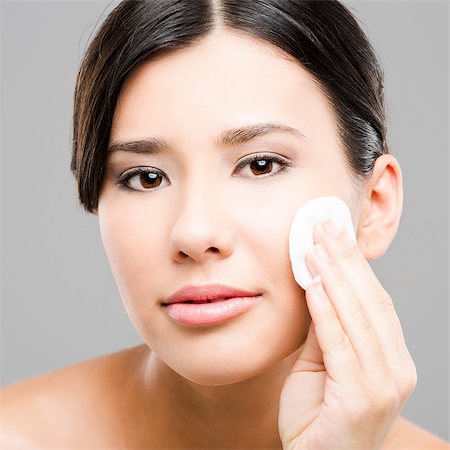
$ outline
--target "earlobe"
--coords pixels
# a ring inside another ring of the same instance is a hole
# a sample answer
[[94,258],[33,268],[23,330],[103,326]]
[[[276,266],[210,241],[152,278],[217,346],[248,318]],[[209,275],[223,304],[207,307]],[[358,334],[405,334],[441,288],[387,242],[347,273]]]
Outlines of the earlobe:
[[403,184],[401,168],[395,157],[390,154],[384,154],[377,158],[373,169],[372,174],[364,188],[364,204],[362,208],[357,234],[358,245],[365,256],[369,260],[376,259],[382,256],[388,249],[396,235],[399,225],[403,207]]

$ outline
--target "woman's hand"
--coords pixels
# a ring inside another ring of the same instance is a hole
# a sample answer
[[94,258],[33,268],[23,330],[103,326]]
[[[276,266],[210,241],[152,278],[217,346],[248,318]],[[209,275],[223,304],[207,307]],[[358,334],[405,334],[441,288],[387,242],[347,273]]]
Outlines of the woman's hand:
[[[390,297],[379,282],[366,259],[345,230],[334,237],[325,233],[325,229],[320,225],[316,225],[314,232],[315,247],[307,255],[307,264],[313,276],[320,275],[322,281],[309,287],[306,291],[306,299],[312,320],[306,341],[284,384],[281,394],[278,424],[281,441],[285,450],[381,450],[389,431],[417,382],[416,367],[406,346],[399,320]],[[322,259],[317,252],[318,247],[325,251]],[[332,226],[332,220],[324,223]]]

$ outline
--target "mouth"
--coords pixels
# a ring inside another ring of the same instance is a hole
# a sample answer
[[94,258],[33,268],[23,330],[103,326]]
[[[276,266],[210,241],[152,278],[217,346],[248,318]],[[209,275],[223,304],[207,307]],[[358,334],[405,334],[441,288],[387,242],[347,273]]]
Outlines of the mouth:
[[172,319],[182,325],[199,327],[215,325],[235,318],[249,311],[262,301],[263,295],[254,295],[256,296],[222,298],[203,300],[189,300],[174,302],[167,304],[162,304],[164,312]]
[[[201,304],[210,303],[223,302],[237,297],[230,297],[226,298],[221,298],[209,300],[189,300],[171,303],[173,304],[177,304],[181,303],[186,304]],[[161,305],[165,306],[169,305],[169,303],[164,303]]]

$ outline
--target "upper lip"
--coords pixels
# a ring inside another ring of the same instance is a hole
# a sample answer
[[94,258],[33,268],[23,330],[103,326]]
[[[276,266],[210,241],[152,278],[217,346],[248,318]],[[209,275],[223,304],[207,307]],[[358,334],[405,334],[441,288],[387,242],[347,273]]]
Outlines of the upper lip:
[[261,294],[221,284],[210,284],[201,286],[188,285],[183,287],[167,298],[163,303],[164,304],[178,303],[191,300],[196,301],[194,300],[200,301],[213,300],[221,298],[240,297],[250,297],[259,295]]

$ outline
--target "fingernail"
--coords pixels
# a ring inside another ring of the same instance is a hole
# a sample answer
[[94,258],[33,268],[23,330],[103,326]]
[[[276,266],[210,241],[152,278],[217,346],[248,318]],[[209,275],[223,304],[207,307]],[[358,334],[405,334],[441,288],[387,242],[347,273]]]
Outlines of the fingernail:
[[321,224],[322,228],[327,235],[332,238],[338,237],[341,231],[336,225],[332,218]]
[[316,275],[311,281],[307,288],[310,291],[315,290],[320,283],[321,283],[321,279],[320,275]]
[[322,284],[320,275],[317,275],[311,282],[307,289],[309,293],[313,295],[318,298],[324,298],[324,290]]
[[319,258],[323,261],[327,263],[331,262],[331,260],[325,247],[322,241],[320,243],[315,245],[314,248],[315,251]]

